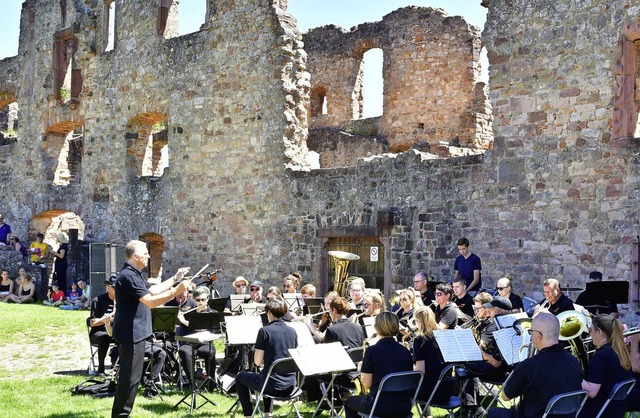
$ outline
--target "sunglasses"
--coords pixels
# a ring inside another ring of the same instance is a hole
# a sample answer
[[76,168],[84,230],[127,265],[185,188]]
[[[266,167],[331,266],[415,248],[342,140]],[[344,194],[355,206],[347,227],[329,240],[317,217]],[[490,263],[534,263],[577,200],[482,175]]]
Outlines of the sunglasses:
[[442,296],[445,294],[442,292],[435,292],[435,295],[438,296]]
[[506,288],[507,287],[496,287],[497,290],[500,291]]
[[400,301],[405,302],[409,301],[409,299],[405,297],[403,298],[401,298]]
[[195,300],[199,302],[203,302],[207,301],[207,298],[196,298]]
[[529,335],[533,335],[533,332],[538,332],[542,337],[543,335],[543,333],[541,331],[529,328],[528,330],[527,328],[527,331]]
[[248,286],[245,284],[237,284],[235,287],[237,288],[246,287]]
[[362,305],[364,309],[371,307],[369,306],[373,306],[371,304],[367,303],[363,303]]
[[293,284],[285,284],[284,287],[288,288],[293,287]]
[[250,291],[257,291],[261,288],[257,287],[252,287],[251,286]]

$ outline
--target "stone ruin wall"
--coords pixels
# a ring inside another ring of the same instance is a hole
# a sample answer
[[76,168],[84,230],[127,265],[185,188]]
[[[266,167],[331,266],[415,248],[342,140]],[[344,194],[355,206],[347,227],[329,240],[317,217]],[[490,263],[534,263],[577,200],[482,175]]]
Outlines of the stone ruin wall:
[[[22,57],[1,61],[2,75],[12,67],[22,69],[3,81],[15,93],[20,109],[19,141],[0,168],[3,197],[16,187],[26,191],[2,209],[22,233],[30,218],[43,211],[63,207],[81,215],[88,239],[125,241],[152,230],[165,238],[165,274],[170,274],[180,265],[202,265],[205,261],[224,268],[226,277],[244,274],[260,277],[270,284],[279,284],[283,271],[300,270],[321,288],[327,285],[323,273],[325,237],[332,233],[377,234],[385,248],[385,291],[408,285],[415,269],[425,268],[439,280],[451,278],[456,239],[466,235],[483,261],[483,280],[490,285],[506,274],[514,279],[516,291],[537,291],[546,277],[558,277],[565,285],[582,286],[589,271],[599,269],[607,279],[634,280],[632,257],[638,229],[638,139],[611,136],[613,105],[618,99],[615,76],[622,26],[640,21],[640,10],[621,1],[535,2],[520,0],[491,1],[483,39],[490,57],[490,97],[494,112],[494,147],[482,155],[437,160],[417,150],[360,159],[355,167],[306,171],[283,169],[293,158],[282,157],[288,149],[303,152],[290,132],[305,129],[304,116],[286,111],[306,104],[302,51],[282,48],[283,33],[271,7],[247,8],[232,14],[218,1],[216,28],[168,41],[173,53],[159,39],[153,49],[116,50],[108,65],[99,63],[106,58],[86,56],[82,102],[85,137],[81,182],[61,190],[44,180],[39,144],[48,124],[42,115],[52,114],[43,83],[50,58],[50,31],[38,44],[40,62],[22,61]],[[124,138],[128,121],[138,113],[152,110],[168,113],[170,168],[157,182],[126,177]],[[232,21],[243,27],[270,28],[263,43],[253,32],[238,40]],[[292,97],[283,96],[283,67],[300,88]],[[247,69],[247,58],[240,51],[266,64],[263,70]],[[107,189],[108,200],[93,200],[96,184]],[[256,104],[264,102],[260,122],[249,120]],[[136,22],[141,34],[153,26],[150,18]],[[183,63],[182,67],[149,65],[153,62]],[[190,71],[153,71],[157,68],[186,68]],[[37,44],[21,44],[21,54]],[[9,169],[17,170],[19,180],[12,180]],[[183,86],[195,86],[187,95]]]
[[[390,150],[396,152],[417,146],[428,151],[430,147],[443,143],[477,149],[490,149],[491,138],[486,129],[490,113],[480,78],[480,30],[468,24],[460,17],[449,17],[440,9],[406,7],[391,13],[378,22],[361,24],[349,31],[332,25],[310,30],[304,37],[305,49],[308,54],[308,67],[311,77],[310,112],[313,116],[311,127],[324,127],[345,128],[349,121],[362,118],[362,95],[367,94],[362,85],[362,54],[373,48],[383,49],[383,114],[380,121],[379,138],[388,141]],[[327,101],[327,114],[321,114],[322,97]]]

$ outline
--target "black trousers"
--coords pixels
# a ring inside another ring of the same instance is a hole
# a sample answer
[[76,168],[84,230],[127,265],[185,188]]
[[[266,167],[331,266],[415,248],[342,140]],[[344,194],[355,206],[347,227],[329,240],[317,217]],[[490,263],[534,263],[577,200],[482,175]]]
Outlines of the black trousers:
[[120,367],[119,378],[117,383],[116,392],[112,409],[112,418],[121,417],[129,417],[134,404],[139,384],[143,374],[144,368],[145,340],[135,343],[119,343]]
[[112,337],[108,335],[107,331],[98,331],[89,335],[91,343],[97,345],[98,367],[98,373],[104,373],[105,369],[105,359],[108,352],[109,346],[112,341]]

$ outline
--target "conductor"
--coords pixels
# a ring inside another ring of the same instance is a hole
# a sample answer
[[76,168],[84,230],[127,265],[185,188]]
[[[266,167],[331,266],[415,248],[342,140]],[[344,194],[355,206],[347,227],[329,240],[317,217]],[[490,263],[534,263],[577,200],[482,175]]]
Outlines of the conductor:
[[115,288],[116,304],[117,308],[113,325],[113,337],[119,343],[120,363],[120,371],[111,417],[128,417],[132,411],[138,387],[143,373],[145,342],[152,334],[151,308],[157,307],[173,298],[178,294],[184,292],[190,284],[189,280],[180,282],[177,286],[173,287],[176,282],[182,279],[189,270],[187,266],[179,269],[175,276],[165,281],[149,287],[140,272],[147,266],[150,257],[145,242],[134,240],[127,242],[124,251],[125,265],[116,279]]

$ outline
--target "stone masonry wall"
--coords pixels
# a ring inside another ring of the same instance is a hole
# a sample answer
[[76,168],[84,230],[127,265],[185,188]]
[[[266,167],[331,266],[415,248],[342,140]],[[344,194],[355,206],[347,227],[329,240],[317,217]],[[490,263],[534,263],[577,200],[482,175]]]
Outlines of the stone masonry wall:
[[480,31],[459,17],[449,17],[440,9],[405,7],[387,15],[379,22],[362,24],[349,31],[331,25],[311,30],[304,36],[305,48],[309,54],[308,67],[311,74],[311,103],[317,95],[326,94],[327,112],[318,122],[323,126],[343,127],[351,120],[361,118],[362,99],[359,91],[362,79],[361,68],[362,56],[368,49],[381,48],[384,56],[383,69],[384,88],[383,97],[383,113],[380,125],[380,134],[388,140],[391,151],[402,151],[419,142],[437,143],[441,141],[454,142],[468,147],[485,149],[489,146],[479,138],[476,122],[478,110],[473,107],[475,85],[479,82]]

